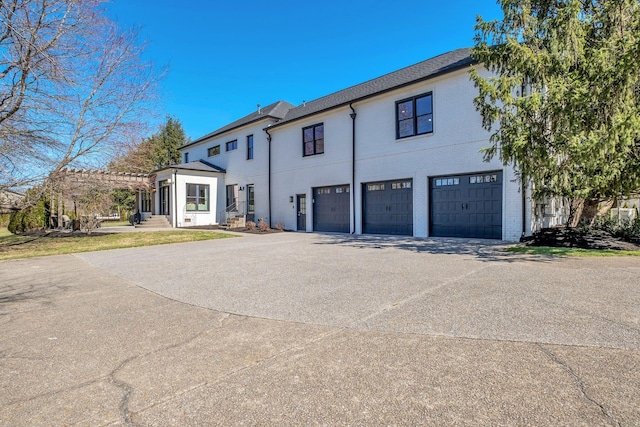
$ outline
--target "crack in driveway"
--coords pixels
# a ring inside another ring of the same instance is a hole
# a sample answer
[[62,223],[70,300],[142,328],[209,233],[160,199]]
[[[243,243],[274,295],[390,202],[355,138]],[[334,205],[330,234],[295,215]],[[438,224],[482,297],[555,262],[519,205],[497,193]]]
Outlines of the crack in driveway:
[[614,416],[609,413],[603,404],[598,401],[588,393],[584,382],[580,376],[564,361],[557,355],[547,348],[540,344],[535,344],[550,360],[558,365],[572,378],[575,385],[578,390],[586,400],[598,407],[603,417],[613,426],[621,427],[623,425],[616,420]]

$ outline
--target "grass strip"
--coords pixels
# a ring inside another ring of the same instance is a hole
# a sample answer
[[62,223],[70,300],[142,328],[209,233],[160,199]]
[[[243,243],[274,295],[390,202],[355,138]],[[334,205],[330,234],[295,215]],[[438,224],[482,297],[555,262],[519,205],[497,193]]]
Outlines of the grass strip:
[[600,257],[623,256],[640,256],[640,250],[636,251],[624,250],[608,250],[592,249],[570,248],[557,247],[537,246],[513,246],[506,249],[507,252],[516,253],[538,255],[556,256],[577,257]]
[[0,234],[0,260],[4,260],[85,252],[157,245],[237,237],[229,234],[209,231],[177,231],[116,233],[112,234],[95,233],[90,235],[82,234],[63,234],[53,233],[41,236],[25,235]]

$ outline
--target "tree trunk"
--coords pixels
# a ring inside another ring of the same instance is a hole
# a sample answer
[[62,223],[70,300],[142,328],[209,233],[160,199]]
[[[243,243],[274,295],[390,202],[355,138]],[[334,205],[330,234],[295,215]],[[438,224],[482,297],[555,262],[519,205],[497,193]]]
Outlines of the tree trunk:
[[585,201],[584,199],[570,199],[569,208],[569,215],[567,220],[566,227],[569,228],[576,227],[579,223],[581,219]]
[[581,214],[579,218],[578,224],[582,223],[583,224],[589,224],[589,226],[594,226],[595,220],[599,213],[599,205],[600,201],[596,199],[589,199],[584,201],[583,208]]

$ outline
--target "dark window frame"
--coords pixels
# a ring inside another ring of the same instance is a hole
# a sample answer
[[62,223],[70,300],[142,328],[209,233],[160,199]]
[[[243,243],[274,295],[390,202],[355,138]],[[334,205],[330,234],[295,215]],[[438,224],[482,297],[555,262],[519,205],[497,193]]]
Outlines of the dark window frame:
[[189,154],[190,153],[186,152],[184,154],[184,163],[189,163]]
[[212,157],[220,154],[221,153],[221,149],[220,145],[218,145],[208,148],[207,153],[208,153],[208,157]]
[[[324,123],[318,123],[302,128],[302,151],[303,157],[307,157],[315,155],[322,154],[325,152],[324,133]],[[305,131],[310,129],[312,130],[312,139],[305,139]],[[313,152],[308,154],[306,148],[307,144],[313,144]],[[322,137],[319,139],[317,129],[321,127],[322,129]]]
[[237,140],[238,139],[227,142],[226,141],[225,147],[227,152],[232,151],[237,149]]
[[254,159],[254,138],[253,134],[247,136],[247,160],[251,160]]
[[[210,212],[210,184],[186,183],[186,201],[185,208],[187,212]],[[206,209],[200,209],[200,199],[204,198]],[[189,193],[190,186],[195,186],[195,196],[190,196],[190,191]],[[191,209],[189,207],[189,198],[194,199],[193,202],[195,207]],[[200,195],[200,189],[206,189],[205,195],[203,196]]]
[[[433,92],[431,91],[422,94],[400,100],[395,102],[396,126],[396,139],[401,139],[421,135],[431,134],[434,132],[433,127]],[[412,110],[411,117],[401,118],[399,109],[401,104],[410,103]],[[429,107],[429,111],[419,114],[418,107],[418,101],[426,97],[430,98]],[[430,125],[430,129],[425,131],[420,132],[418,129],[419,123],[419,119],[423,117],[428,118]],[[411,121],[412,132],[409,134],[405,134],[401,135],[401,122],[407,121]]]

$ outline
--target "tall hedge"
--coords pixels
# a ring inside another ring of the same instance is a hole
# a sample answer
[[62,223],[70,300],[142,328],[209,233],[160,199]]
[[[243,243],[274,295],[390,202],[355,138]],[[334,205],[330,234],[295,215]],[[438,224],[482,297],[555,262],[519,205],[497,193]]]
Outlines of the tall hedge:
[[21,211],[15,212],[10,215],[8,229],[11,233],[18,234],[28,231],[32,231],[44,228],[46,224],[46,200],[40,199],[36,204]]

